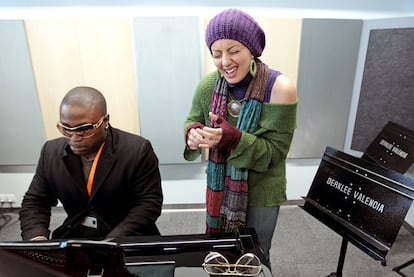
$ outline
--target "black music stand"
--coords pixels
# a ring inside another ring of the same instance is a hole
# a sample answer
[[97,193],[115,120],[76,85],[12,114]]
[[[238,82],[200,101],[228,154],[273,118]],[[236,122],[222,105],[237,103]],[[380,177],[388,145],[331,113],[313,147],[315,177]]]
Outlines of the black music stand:
[[406,128],[393,122],[388,122],[377,136],[366,149],[361,158],[371,161],[379,165],[403,174],[407,172],[407,171],[414,162],[414,131]]
[[[396,171],[403,174],[407,172],[407,171],[414,162],[414,131],[393,122],[388,122],[377,136],[368,147],[362,157],[362,158],[375,163],[386,168]],[[402,276],[407,276],[399,271],[414,263],[414,258],[392,269]]]
[[389,170],[373,163],[347,154],[332,148],[327,147],[307,196],[306,195],[304,205],[300,207],[343,237],[336,273],[332,273],[331,276],[342,276],[342,273],[348,241],[376,260],[381,261],[382,265],[386,264],[385,257],[392,246],[414,197],[414,179],[394,171]]

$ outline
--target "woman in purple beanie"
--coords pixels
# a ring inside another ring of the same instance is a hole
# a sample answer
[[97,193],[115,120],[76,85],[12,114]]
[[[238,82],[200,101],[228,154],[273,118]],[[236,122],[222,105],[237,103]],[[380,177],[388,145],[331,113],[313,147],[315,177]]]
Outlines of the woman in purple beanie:
[[216,15],[209,23],[206,30],[205,40],[217,70],[209,74],[202,79],[195,90],[190,111],[184,125],[186,147],[184,151],[184,159],[191,161],[199,157],[203,149],[208,149],[207,185],[206,202],[207,210],[206,229],[207,233],[229,233],[245,227],[254,227],[270,268],[269,252],[273,235],[276,225],[280,205],[287,200],[286,193],[286,160],[296,126],[296,110],[298,101],[294,84],[285,76],[278,71],[271,69],[259,59],[265,46],[265,35],[262,29],[251,16],[238,9],[228,9]]

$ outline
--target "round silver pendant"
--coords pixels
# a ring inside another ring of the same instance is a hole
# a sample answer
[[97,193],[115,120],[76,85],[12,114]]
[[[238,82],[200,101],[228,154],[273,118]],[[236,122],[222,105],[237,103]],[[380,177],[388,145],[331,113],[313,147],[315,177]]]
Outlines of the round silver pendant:
[[231,100],[227,105],[227,110],[230,115],[234,117],[238,117],[240,113],[241,107],[241,102],[238,100]]

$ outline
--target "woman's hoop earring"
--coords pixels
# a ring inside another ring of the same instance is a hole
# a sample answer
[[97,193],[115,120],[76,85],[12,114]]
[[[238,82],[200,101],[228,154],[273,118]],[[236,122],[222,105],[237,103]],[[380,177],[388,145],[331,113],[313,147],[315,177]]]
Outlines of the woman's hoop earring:
[[253,57],[250,62],[249,70],[250,74],[254,77],[256,73],[257,69],[256,63]]

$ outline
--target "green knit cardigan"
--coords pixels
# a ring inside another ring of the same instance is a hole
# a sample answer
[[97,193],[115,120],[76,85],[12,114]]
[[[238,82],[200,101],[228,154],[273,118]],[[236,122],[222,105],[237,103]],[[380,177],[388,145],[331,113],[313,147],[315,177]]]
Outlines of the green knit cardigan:
[[[296,126],[296,113],[298,101],[287,104],[263,103],[261,116],[257,130],[252,134],[243,131],[240,141],[226,161],[238,168],[245,168],[249,169],[249,177],[248,181],[249,187],[248,196],[249,202],[249,206],[260,207],[265,207],[279,205],[287,200],[286,193],[286,160]],[[209,124],[209,108],[215,81],[219,76],[217,70],[204,77],[197,86],[192,102],[192,106],[188,116],[184,124],[184,131],[190,125],[196,122],[200,122],[206,126]],[[200,149],[193,151],[185,148],[184,153],[184,158],[189,161],[192,161],[199,157],[201,153]],[[238,119],[228,115],[227,119],[231,124],[236,125]]]

